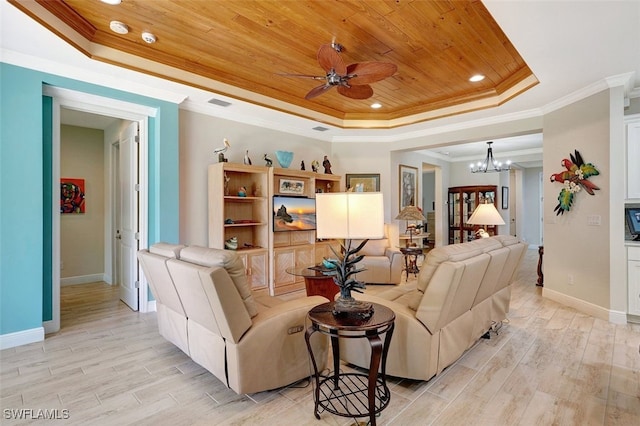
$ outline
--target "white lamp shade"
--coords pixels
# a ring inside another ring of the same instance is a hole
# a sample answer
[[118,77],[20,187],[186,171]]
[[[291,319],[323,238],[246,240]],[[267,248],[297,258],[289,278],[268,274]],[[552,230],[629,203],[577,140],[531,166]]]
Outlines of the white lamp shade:
[[383,195],[379,192],[347,192],[343,193],[316,193],[316,210],[317,238],[326,239],[336,238],[347,239],[379,239],[384,237],[384,212]]
[[485,204],[479,204],[475,210],[467,221],[468,224],[475,225],[504,225],[505,223],[501,216],[495,207],[493,203],[487,203]]

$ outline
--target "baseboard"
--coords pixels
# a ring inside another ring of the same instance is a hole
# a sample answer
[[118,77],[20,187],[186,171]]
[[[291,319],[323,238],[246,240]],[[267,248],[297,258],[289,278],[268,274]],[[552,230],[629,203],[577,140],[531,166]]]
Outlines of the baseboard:
[[19,346],[25,345],[30,343],[39,342],[44,340],[45,333],[43,327],[38,327],[36,328],[30,329],[17,332],[0,335],[0,350],[6,349]]
[[573,308],[581,312],[606,321],[618,324],[625,324],[627,321],[625,313],[610,310],[586,301],[546,288],[542,288],[542,296],[549,299]]
[[73,277],[61,278],[60,283],[61,286],[83,284],[92,283],[96,282],[105,281],[105,274],[90,274],[92,275],[77,276]]

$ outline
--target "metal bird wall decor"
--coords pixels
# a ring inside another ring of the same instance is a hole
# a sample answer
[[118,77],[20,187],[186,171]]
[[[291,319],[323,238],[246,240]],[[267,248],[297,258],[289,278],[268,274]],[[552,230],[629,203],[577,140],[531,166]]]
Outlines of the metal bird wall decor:
[[560,192],[558,198],[558,203],[554,209],[556,215],[560,215],[570,210],[574,200],[575,194],[584,189],[589,195],[595,195],[594,191],[601,189],[587,179],[590,177],[599,175],[600,173],[594,165],[590,163],[585,163],[578,150],[574,150],[575,155],[570,153],[570,159],[562,159],[561,164],[566,170],[550,175],[550,181],[553,182],[563,183],[563,187]]

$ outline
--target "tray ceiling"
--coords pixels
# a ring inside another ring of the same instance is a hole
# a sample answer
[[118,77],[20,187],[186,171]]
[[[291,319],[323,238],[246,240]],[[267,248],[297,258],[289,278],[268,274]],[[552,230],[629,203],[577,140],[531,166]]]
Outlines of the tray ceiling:
[[[500,105],[537,84],[537,80],[518,52],[480,1],[370,1],[257,1],[124,0],[118,5],[109,5],[99,1],[73,0],[8,0],[91,58],[211,91],[214,98],[217,93],[344,128],[389,128]],[[366,100],[349,99],[332,90],[312,100],[303,99],[306,93],[321,82],[277,75],[283,73],[324,75],[316,57],[319,46],[333,40],[345,46],[342,56],[346,63],[373,61],[393,62],[399,68],[394,76],[372,84],[374,96]],[[129,28],[128,34],[117,34],[108,27],[114,20],[124,22]],[[142,39],[142,32],[150,32],[158,39],[151,45]],[[469,78],[477,73],[487,77],[474,84]],[[374,101],[383,105],[375,111],[370,107]]]

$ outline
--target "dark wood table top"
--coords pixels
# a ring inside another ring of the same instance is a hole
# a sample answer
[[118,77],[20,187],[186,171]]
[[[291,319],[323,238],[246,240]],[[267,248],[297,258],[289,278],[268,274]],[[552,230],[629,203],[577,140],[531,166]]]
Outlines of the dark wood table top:
[[347,330],[362,331],[380,328],[391,323],[395,320],[395,314],[390,308],[373,302],[374,313],[371,317],[364,319],[356,315],[339,315],[337,316],[333,314],[333,306],[336,302],[330,302],[316,306],[309,311],[309,318],[316,324],[320,326],[335,330]]

